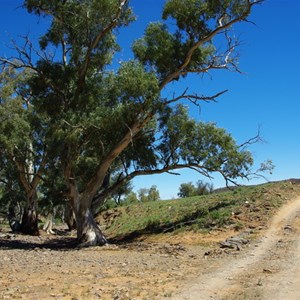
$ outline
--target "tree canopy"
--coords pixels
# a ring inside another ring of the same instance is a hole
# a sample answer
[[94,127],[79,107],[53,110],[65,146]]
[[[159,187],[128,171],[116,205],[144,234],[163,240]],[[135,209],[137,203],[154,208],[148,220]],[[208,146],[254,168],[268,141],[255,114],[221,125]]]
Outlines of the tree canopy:
[[[60,187],[61,195],[68,199],[75,214],[78,240],[83,245],[105,244],[106,240],[93,218],[93,210],[103,203],[105,199],[137,176],[174,172],[183,168],[190,168],[207,177],[218,171],[228,183],[250,174],[253,161],[251,153],[245,149],[245,145],[239,146],[229,133],[212,123],[198,122],[190,118],[188,110],[183,102],[188,101],[198,105],[202,101],[213,101],[225,91],[218,91],[214,96],[204,96],[194,91],[175,92],[171,98],[166,98],[163,93],[165,87],[191,74],[204,74],[213,69],[228,69],[237,71],[236,48],[239,42],[232,31],[234,25],[239,22],[246,21],[253,7],[263,1],[257,0],[168,0],[162,8],[161,21],[148,24],[142,37],[133,42],[132,49],[134,58],[117,64],[113,59],[122,46],[117,43],[118,34],[126,34],[126,29],[135,19],[134,10],[129,0],[25,0],[23,6],[30,13],[46,18],[51,22],[47,31],[39,40],[39,49],[35,49],[29,38],[25,38],[24,45],[15,47],[16,56],[2,59],[0,112],[1,124],[0,146],[5,156],[0,159],[9,161],[15,168],[23,189],[27,192],[27,212],[30,216],[25,223],[33,222],[37,192],[44,183],[41,179]],[[55,176],[56,180],[49,180],[49,176]],[[115,179],[104,183],[110,177]]]

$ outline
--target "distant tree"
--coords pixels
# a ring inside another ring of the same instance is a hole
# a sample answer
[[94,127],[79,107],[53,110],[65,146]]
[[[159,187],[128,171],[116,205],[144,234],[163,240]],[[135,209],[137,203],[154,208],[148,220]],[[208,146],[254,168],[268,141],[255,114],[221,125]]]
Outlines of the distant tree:
[[113,198],[108,198],[110,199],[107,199],[103,205],[101,207],[99,211],[99,212],[96,213],[98,214],[102,212],[107,210],[116,208],[118,206],[116,202],[115,202]]
[[5,168],[2,164],[0,174],[1,174],[0,181],[0,209],[1,215],[7,218],[10,226],[13,231],[21,231],[21,223],[24,210],[26,203],[26,195],[19,182],[18,178],[18,174],[15,169],[13,164],[9,161],[5,161]]
[[149,190],[146,188],[142,188],[138,190],[138,200],[141,202],[148,202],[148,194]]
[[[103,204],[109,195],[137,176],[172,172],[184,168],[192,169],[205,176],[218,171],[228,183],[239,177],[247,177],[253,162],[251,154],[239,146],[227,132],[209,123],[197,122],[189,117],[186,107],[177,102],[188,101],[197,105],[202,101],[213,101],[225,91],[209,96],[187,91],[166,98],[163,92],[166,87],[171,88],[175,82],[192,74],[204,75],[211,70],[225,69],[239,71],[235,48],[239,45],[232,27],[239,22],[246,21],[254,5],[263,2],[259,0],[204,1],[200,0],[169,0],[164,2],[161,21],[149,23],[143,36],[132,45],[134,59],[117,64],[114,55],[121,49],[117,42],[119,34],[126,34],[126,30],[118,30],[129,25],[135,19],[129,0],[82,0],[78,1],[44,0],[24,0],[24,7],[31,13],[47,18],[49,29],[39,39],[39,52],[26,37],[24,46],[16,46],[16,56],[10,59],[2,58],[3,65],[13,67],[18,71],[24,69],[31,70],[31,75],[26,84],[29,104],[28,110],[21,113],[44,117],[36,125],[41,129],[46,129],[47,151],[34,151],[35,155],[30,158],[31,129],[26,122],[21,126],[23,118],[10,123],[13,129],[8,135],[19,135],[17,144],[11,143],[14,157],[22,145],[27,156],[22,156],[17,160],[20,169],[26,167],[25,162],[33,162],[29,166],[37,166],[36,172],[25,172],[30,178],[22,181],[24,190],[28,191],[27,215],[36,218],[34,202],[35,192],[47,159],[48,153],[59,158],[67,191],[67,197],[76,217],[78,242],[85,246],[106,244],[106,240],[93,218],[93,208]],[[115,172],[124,174],[118,180],[103,188],[104,179]],[[22,133],[27,143],[20,144]],[[21,106],[14,102],[19,110]]]
[[179,188],[178,196],[181,198],[191,197],[195,195],[196,193],[196,188],[192,182],[187,182],[189,183],[182,183]]
[[130,193],[125,196],[123,203],[123,205],[127,205],[136,204],[139,202],[138,198],[135,192],[131,191]]
[[158,192],[157,187],[158,186],[152,185],[149,189],[145,188],[143,188],[139,189],[138,194],[138,200],[141,202],[147,202],[156,201],[160,200],[159,190]]
[[179,188],[178,196],[182,198],[190,197],[195,196],[210,194],[213,190],[213,185],[209,183],[203,182],[202,180],[198,180],[195,186],[192,182],[184,183],[182,183]]
[[212,183],[205,182],[201,180],[198,180],[196,184],[196,195],[204,195],[209,194],[213,192],[214,188]]
[[53,233],[52,227],[53,225],[54,219],[59,219],[66,222],[70,230],[76,228],[74,220],[72,217],[72,212],[67,211],[69,208],[67,198],[67,191],[65,183],[61,173],[61,168],[60,163],[57,159],[53,159],[47,166],[47,168],[44,172],[43,181],[39,189],[39,193],[40,195],[38,204],[40,213],[44,216],[46,220],[43,229],[48,233]]
[[148,193],[148,201],[156,201],[160,200],[160,197],[159,192],[156,185],[152,185],[149,190]]

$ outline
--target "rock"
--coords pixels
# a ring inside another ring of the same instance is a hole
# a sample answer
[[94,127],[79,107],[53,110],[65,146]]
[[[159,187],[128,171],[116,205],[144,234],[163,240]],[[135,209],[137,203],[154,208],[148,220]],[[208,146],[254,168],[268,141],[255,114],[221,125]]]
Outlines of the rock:
[[263,269],[264,274],[265,273],[269,273],[269,274],[273,273],[273,271],[269,269],[265,269],[267,268]]
[[249,241],[241,237],[233,237],[229,238],[224,241],[219,243],[221,248],[226,248],[240,250],[242,249],[242,245],[249,243]]
[[236,248],[236,245],[233,244],[226,241],[222,242],[220,242],[220,247],[223,248],[228,248],[232,249]]
[[293,229],[291,225],[286,225],[286,227],[285,225],[283,229],[289,231],[293,231]]

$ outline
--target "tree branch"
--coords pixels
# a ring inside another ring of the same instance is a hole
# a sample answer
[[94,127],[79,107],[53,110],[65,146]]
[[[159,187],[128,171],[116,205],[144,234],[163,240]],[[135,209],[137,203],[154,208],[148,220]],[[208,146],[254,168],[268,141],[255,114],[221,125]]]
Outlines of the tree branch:
[[179,96],[170,100],[165,101],[164,104],[170,104],[178,101],[182,99],[187,99],[194,104],[198,105],[197,104],[198,101],[211,102],[216,102],[216,98],[217,98],[228,91],[229,90],[224,90],[214,95],[210,96],[200,96],[196,94],[193,95],[187,94],[186,95],[187,89],[182,93],[183,94]]
[[49,56],[44,52],[40,53],[39,51],[34,48],[31,42],[27,36],[24,37],[22,37],[25,41],[22,47],[18,46],[16,42],[12,41],[13,45],[12,49],[17,52],[17,56],[8,58],[0,57],[0,64],[4,67],[7,65],[11,66],[16,69],[28,69],[33,71],[39,75],[43,78],[45,82],[47,82],[52,89],[61,95],[65,98],[66,97],[64,91],[55,84],[52,79],[47,77],[47,75],[34,65],[32,55],[34,52],[42,61],[52,63],[53,57]]
[[110,24],[109,24],[100,32],[98,34],[93,40],[87,51],[83,64],[79,71],[79,75],[78,86],[80,90],[85,80],[85,77],[90,63],[93,50],[95,49],[103,37],[114,28],[117,26],[119,19],[121,16],[123,7],[127,4],[129,0],[120,0],[120,5],[117,12],[115,17]]
[[[213,177],[208,173],[212,172],[212,171],[198,164],[190,164],[177,164],[164,167],[160,169],[148,170],[137,170],[132,172],[126,176],[122,178],[107,189],[104,190],[99,193],[93,198],[92,202],[93,212],[98,207],[103,204],[106,198],[122,186],[130,181],[134,178],[138,176],[152,175],[156,175],[160,174],[167,173],[174,175],[181,175],[172,171],[176,170],[185,169],[187,168],[195,171],[206,177],[211,178]],[[214,170],[214,172],[219,172],[219,170]]]
[[133,124],[125,135],[108,154],[101,164],[98,167],[94,175],[86,185],[85,189],[80,196],[85,200],[85,205],[89,205],[100,188],[107,172],[112,163],[120,154],[131,142],[133,137],[135,137],[148,122],[152,119],[153,115],[152,113],[148,113],[144,119],[140,121],[138,121]]
[[208,42],[212,40],[217,34],[222,32],[222,31],[226,30],[236,23],[246,19],[246,18],[249,14],[252,6],[259,3],[263,2],[263,0],[257,0],[252,2],[251,0],[247,0],[247,9],[238,17],[224,24],[221,22],[217,28],[212,31],[205,37],[194,44],[188,51],[184,61],[181,66],[179,66],[177,70],[174,72],[168,75],[160,84],[160,90],[161,90],[169,83],[176,78],[178,78],[182,72],[186,72],[185,68],[186,69],[191,61],[192,57],[194,53],[199,47]]
[[240,145],[237,147],[244,149],[248,146],[259,142],[264,142],[264,141],[261,137],[260,131],[260,127],[259,125],[258,131],[256,135],[256,136],[253,137],[244,142]]

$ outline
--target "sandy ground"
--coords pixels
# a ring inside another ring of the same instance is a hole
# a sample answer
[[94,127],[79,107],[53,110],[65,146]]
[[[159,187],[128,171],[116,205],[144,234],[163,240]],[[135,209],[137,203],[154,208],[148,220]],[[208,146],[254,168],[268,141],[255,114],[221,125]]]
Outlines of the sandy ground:
[[[193,299],[197,300],[216,299],[249,299],[296,300],[300,298],[300,198],[296,198],[281,208],[265,230],[254,230],[249,237],[250,243],[239,250],[221,250],[215,242],[220,241],[233,234],[232,232],[220,231],[204,237],[193,233],[181,237],[170,234],[163,237],[155,237],[155,242],[151,238],[143,241],[83,249],[72,249],[73,238],[66,236],[53,236],[29,237],[4,233],[0,233],[0,299],[114,299],[145,299]],[[200,245],[196,245],[199,240],[206,241]]]

